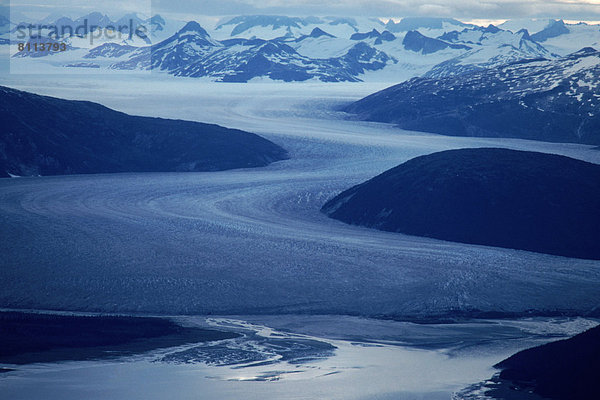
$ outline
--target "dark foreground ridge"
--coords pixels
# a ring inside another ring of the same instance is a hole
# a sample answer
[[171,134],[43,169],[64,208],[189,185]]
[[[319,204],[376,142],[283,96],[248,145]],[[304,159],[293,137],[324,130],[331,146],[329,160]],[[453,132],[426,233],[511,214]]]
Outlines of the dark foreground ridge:
[[483,384],[476,385],[463,391],[458,398],[468,399],[475,398],[469,395],[473,388],[478,392],[485,391],[486,397],[501,400],[540,400],[544,399],[563,400],[583,400],[594,399],[598,397],[598,391],[597,384],[600,380],[600,327],[596,327],[571,338],[550,343],[522,351],[499,363],[495,367],[501,369],[500,373]]
[[214,125],[187,121],[134,116],[112,110],[99,104],[83,101],[73,101],[37,95],[0,86],[0,120],[2,124],[2,133],[0,137],[0,177],[7,177],[11,174],[22,176],[100,173],[137,172],[209,171],[264,166],[275,161],[287,158],[286,150],[255,134]]
[[321,210],[331,217],[347,223],[384,230],[465,243],[504,247],[579,258],[600,259],[598,240],[600,236],[600,166],[558,155],[490,148],[445,151],[415,158],[372,179],[343,192],[325,204]]
[[0,363],[21,364],[70,360],[75,361],[128,356],[160,348],[164,348],[193,343],[227,339],[240,336],[236,333],[205,329],[181,327],[168,319],[145,317],[107,316],[75,316],[14,312],[0,312]]

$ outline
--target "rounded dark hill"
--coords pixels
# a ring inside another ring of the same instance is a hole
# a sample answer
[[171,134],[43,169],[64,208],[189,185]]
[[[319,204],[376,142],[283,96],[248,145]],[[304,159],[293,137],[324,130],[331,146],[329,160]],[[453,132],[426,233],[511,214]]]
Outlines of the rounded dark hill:
[[252,133],[199,122],[135,116],[115,111],[96,103],[67,100],[34,94],[0,86],[0,120],[3,124],[0,139],[0,177],[17,176],[133,172],[216,171],[237,168],[259,167],[287,158],[287,151],[270,141]]
[[596,326],[569,339],[554,342],[522,351],[499,363],[494,367],[502,369],[501,374],[491,379],[495,386],[486,394],[494,398],[506,398],[505,394],[530,393],[532,392],[544,398],[560,400],[585,399],[592,399],[598,397],[597,383],[600,378],[600,326]]
[[415,158],[363,183],[343,192],[325,204],[321,210],[331,217],[347,223],[384,230],[459,242],[518,249],[579,258],[600,259],[600,166],[562,156],[540,153],[491,148],[478,148],[445,151]]

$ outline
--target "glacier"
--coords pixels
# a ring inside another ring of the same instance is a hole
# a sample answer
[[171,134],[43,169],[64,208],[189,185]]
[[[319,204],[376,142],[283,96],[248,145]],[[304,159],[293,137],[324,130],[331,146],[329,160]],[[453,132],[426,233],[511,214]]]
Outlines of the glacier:
[[62,86],[56,84],[57,77],[40,77],[4,78],[2,84],[26,90],[36,84],[38,93],[78,99],[92,99],[121,111],[165,117],[206,121],[258,133],[289,150],[292,158],[264,168],[211,173],[129,174],[0,179],[0,252],[0,302],[4,307],[113,312],[143,312],[177,314],[228,314],[323,313],[416,318],[496,312],[511,315],[561,313],[593,316],[600,301],[600,263],[513,250],[459,244],[353,227],[327,218],[318,209],[332,196],[399,163],[419,155],[452,148],[493,146],[555,153],[600,163],[600,152],[584,145],[558,144],[511,139],[455,138],[401,130],[389,125],[346,120],[336,108],[374,90],[374,84],[260,84],[222,86],[190,79],[139,76],[110,85],[105,81],[69,76]]

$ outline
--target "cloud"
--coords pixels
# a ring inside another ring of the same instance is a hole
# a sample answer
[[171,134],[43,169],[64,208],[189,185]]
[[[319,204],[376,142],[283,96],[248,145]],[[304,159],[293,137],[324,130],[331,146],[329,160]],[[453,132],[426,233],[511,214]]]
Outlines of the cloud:
[[331,0],[326,2],[314,0],[227,0],[223,1],[205,0],[180,0],[176,2],[169,0],[154,0],[153,8],[160,11],[187,12],[195,14],[214,15],[265,14],[304,15],[334,15],[392,17],[413,16],[432,16],[466,18],[552,18],[575,19],[600,19],[600,0],[550,0],[485,0],[481,1],[469,0],[457,0],[451,1],[429,0]]
[[126,5],[129,10],[149,10],[153,13],[177,14],[190,17],[199,15],[216,16],[251,14],[276,14],[300,16],[311,15],[368,16],[375,17],[433,16],[440,17],[453,17],[461,19],[501,19],[524,18],[559,18],[571,20],[600,20],[600,0],[461,0],[448,1],[436,0],[249,0],[138,0],[125,2],[116,0],[106,0],[100,4],[87,0],[11,0],[11,6],[24,5],[30,9],[37,7],[54,11],[68,10],[97,9],[102,12],[112,13]]
[[131,0],[127,1],[117,0],[103,0],[101,4],[94,2],[79,0],[11,0],[8,4],[10,13],[16,15],[22,14],[31,15],[57,15],[73,17],[78,17],[93,11],[98,11],[104,14],[117,16],[121,16],[126,13],[137,12],[141,14],[149,14],[152,12],[153,0]]

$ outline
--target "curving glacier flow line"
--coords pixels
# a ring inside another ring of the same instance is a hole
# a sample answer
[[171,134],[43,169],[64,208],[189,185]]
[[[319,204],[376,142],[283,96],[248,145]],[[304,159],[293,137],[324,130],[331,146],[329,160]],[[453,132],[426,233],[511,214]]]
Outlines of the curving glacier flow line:
[[[343,190],[415,156],[451,148],[497,146],[558,153],[599,163],[600,153],[587,146],[500,139],[454,138],[400,130],[387,125],[344,120],[332,107],[350,98],[344,88],[332,94],[275,85],[271,88],[253,89],[252,101],[232,90],[220,98],[208,91],[188,95],[185,103],[196,106],[180,107],[176,101],[159,110],[153,97],[131,106],[107,89],[94,91],[95,100],[127,112],[158,109],[161,116],[203,120],[258,133],[290,150],[291,159],[263,168],[206,173],[166,173],[101,175],[0,179],[0,303],[3,307],[115,312],[145,312],[169,314],[243,314],[322,313],[407,317],[424,317],[478,312],[529,313],[567,312],[586,316],[600,304],[600,263],[515,250],[460,244],[360,228],[329,219],[318,211],[325,201]],[[175,89],[161,98],[175,98]]]

